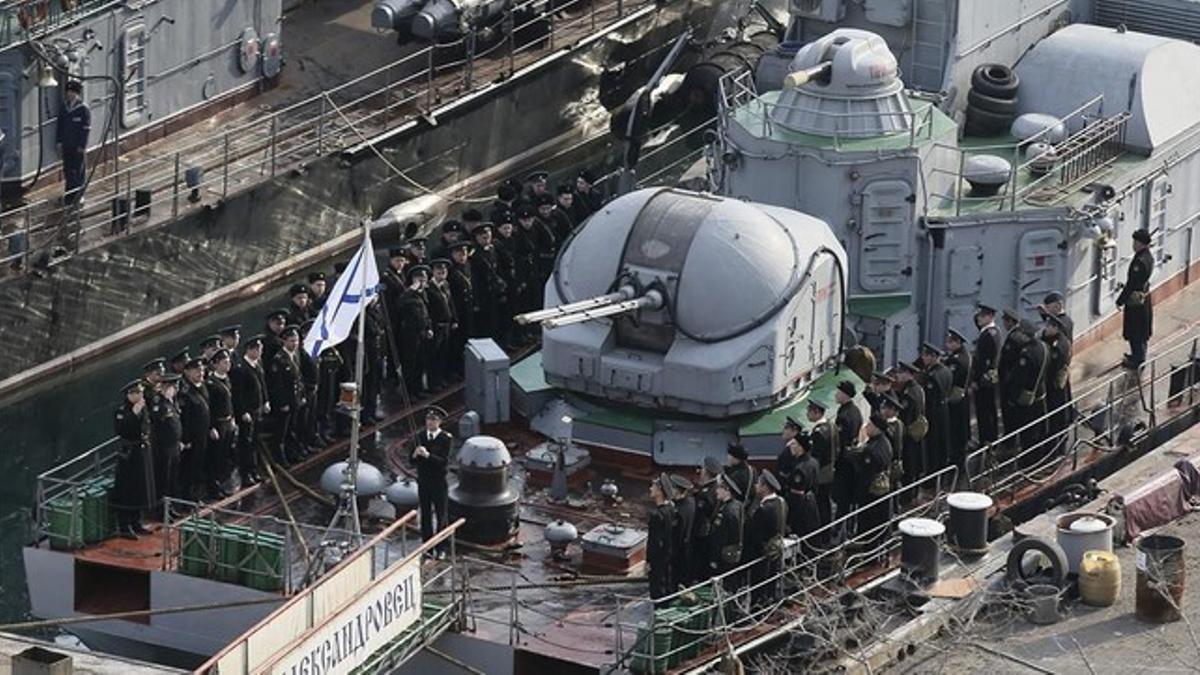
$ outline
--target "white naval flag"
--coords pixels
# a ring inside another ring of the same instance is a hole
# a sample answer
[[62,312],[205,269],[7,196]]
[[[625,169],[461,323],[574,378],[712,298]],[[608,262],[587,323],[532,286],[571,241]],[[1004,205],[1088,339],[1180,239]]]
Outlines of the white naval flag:
[[365,306],[376,298],[380,279],[370,237],[365,235],[363,244],[336,281],[324,305],[304,339],[304,348],[314,359],[325,349],[335,346],[351,335],[356,319]]

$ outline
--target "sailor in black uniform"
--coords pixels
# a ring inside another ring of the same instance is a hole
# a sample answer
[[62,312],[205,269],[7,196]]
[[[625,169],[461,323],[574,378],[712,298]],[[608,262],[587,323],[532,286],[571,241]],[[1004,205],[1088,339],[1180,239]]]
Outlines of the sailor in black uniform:
[[737,486],[739,492],[749,500],[753,486],[755,472],[748,462],[748,453],[740,443],[730,443],[727,448],[727,459],[724,471]]
[[400,299],[397,307],[400,331],[399,336],[399,348],[405,387],[410,396],[419,398],[428,393],[424,381],[427,358],[427,346],[431,343],[434,333],[428,310],[426,295],[426,287],[430,270],[426,265],[418,264],[408,269],[408,287]]
[[951,372],[941,361],[943,354],[935,345],[927,342],[921,346],[920,366],[924,369],[922,386],[925,393],[926,414],[929,426],[926,444],[926,463],[927,471],[932,474],[946,467],[949,462],[950,430],[949,401],[953,380]]
[[565,242],[578,224],[575,214],[574,207],[575,196],[573,186],[566,184],[561,184],[556,188],[555,201],[555,217],[560,228],[558,239],[560,243]]
[[1062,328],[1062,333],[1069,341],[1073,341],[1074,326],[1073,321],[1065,310],[1064,305],[1065,299],[1063,295],[1056,290],[1047,294],[1044,298],[1042,304],[1039,308],[1043,322],[1050,317],[1057,317]]
[[222,338],[219,334],[213,334],[206,337],[199,342],[198,346],[200,353],[200,358],[206,367],[213,354],[221,348]]
[[327,295],[328,287],[326,273],[317,271],[309,274],[307,277],[311,313],[314,318],[317,316],[327,300]]
[[854,400],[857,392],[853,383],[846,379],[838,383],[835,398],[839,405],[834,422],[839,450],[834,466],[834,474],[831,495],[833,501],[837,508],[834,518],[840,518],[853,510],[856,506],[855,483],[855,467],[845,450],[853,447],[857,444],[862,424],[862,414]]
[[215,499],[229,495],[225,487],[233,461],[238,429],[234,417],[231,382],[228,376],[232,364],[230,353],[224,349],[220,349],[210,357],[209,370],[205,383],[209,398],[212,429],[216,434],[210,434],[210,441],[205,463],[205,482],[206,496]]
[[306,321],[313,318],[309,301],[310,301],[308,287],[304,284],[298,284],[291,285],[289,292],[289,307],[288,324],[300,326]]
[[[721,474],[716,481],[715,494],[717,500],[711,525],[706,558],[710,577],[728,572],[740,565],[743,557],[743,542],[744,516],[742,504],[742,496],[736,483],[727,474]],[[741,585],[738,579],[726,578],[725,589],[733,593]]]
[[[296,354],[300,369],[304,398],[297,415],[297,428],[302,450],[307,454],[309,450],[314,451],[324,447],[324,441],[317,432],[317,406],[321,380],[320,363],[301,345]],[[308,319],[300,326],[301,343],[314,324],[313,319]]]
[[1023,333],[1019,330],[1020,318],[1013,308],[1005,308],[1002,313],[1002,320],[1004,335],[997,359],[998,385],[1001,419],[1003,423],[1003,432],[1006,436],[1017,430],[1020,426],[1014,406],[1015,400],[1020,389],[1018,378],[1022,375],[1016,371],[1016,367],[1024,341]]
[[425,428],[416,434],[409,456],[410,462],[416,467],[417,471],[421,534],[423,541],[428,541],[447,524],[447,473],[451,458],[453,439],[449,432],[441,429],[441,424],[447,413],[439,407],[433,406],[427,409],[425,416]]
[[919,372],[915,366],[903,361],[896,370],[894,376],[897,382],[895,393],[897,398],[902,405],[900,416],[905,428],[904,444],[901,452],[904,471],[904,481],[906,485],[914,485],[926,475],[925,452],[925,441],[928,431],[928,420],[926,416],[925,390],[914,378]]
[[450,260],[438,258],[430,261],[432,276],[426,290],[426,298],[429,316],[432,326],[433,336],[429,346],[427,369],[431,389],[439,390],[449,384],[452,378],[454,354],[451,348],[451,336],[457,328],[457,318],[449,278]]
[[261,422],[270,409],[267,400],[266,377],[262,362],[262,336],[257,335],[250,338],[244,345],[242,354],[236,358],[236,364],[230,372],[234,413],[237,420],[238,430],[236,446],[236,464],[242,486],[248,486],[261,481],[258,459],[258,435],[261,431]]
[[179,375],[182,377],[185,364],[191,359],[189,346],[185,346],[168,360],[168,373]]
[[511,317],[500,317],[499,312],[504,300],[507,289],[499,273],[498,264],[493,242],[493,226],[488,223],[480,223],[472,233],[476,244],[474,253],[471,257],[471,276],[473,287],[474,311],[473,337],[498,339],[501,327],[499,322],[511,320]]
[[591,171],[587,169],[580,171],[575,181],[575,196],[573,207],[576,223],[581,223],[603,206],[603,196],[600,191],[595,185],[596,177]]
[[451,375],[461,375],[464,367],[464,351],[467,340],[474,332],[473,323],[475,302],[472,272],[469,262],[472,246],[469,242],[457,242],[450,247],[451,264],[448,279],[457,326],[451,330],[448,349],[448,370]]
[[872,374],[869,389],[864,392],[864,397],[867,401],[870,407],[870,412],[878,412],[885,396],[892,392],[894,384],[894,380],[890,374],[877,371]]
[[143,400],[147,406],[153,399],[157,392],[158,385],[165,373],[165,359],[158,357],[144,364],[142,368],[142,378],[139,382],[143,392]]
[[273,416],[272,429],[276,442],[274,453],[276,461],[286,465],[299,460],[302,455],[297,428],[297,416],[304,399],[298,354],[300,338],[298,326],[287,326],[282,333],[283,344],[266,368],[268,397]]
[[1128,269],[1126,281],[1115,303],[1117,307],[1124,309],[1123,318],[1123,337],[1129,342],[1130,350],[1123,364],[1129,368],[1138,368],[1145,360],[1148,341],[1152,335],[1153,322],[1152,299],[1150,293],[1150,283],[1154,268],[1154,258],[1149,247],[1152,237],[1147,229],[1139,229],[1133,233],[1133,247],[1135,252]]
[[668,476],[664,474],[651,482],[649,492],[652,504],[648,517],[648,528],[646,550],[646,560],[649,571],[650,598],[656,599],[666,596],[676,590],[672,567],[673,553],[676,539],[675,530],[678,518],[675,508],[668,495],[673,492],[674,487]]
[[947,400],[948,407],[949,441],[948,461],[962,468],[967,453],[970,440],[970,400],[966,394],[970,381],[972,366],[971,354],[965,347],[966,339],[958,330],[950,329],[947,334],[945,362],[951,373],[951,384]]
[[867,535],[864,541],[867,548],[873,548],[887,536],[886,529],[870,532],[884,525],[890,516],[890,500],[884,500],[877,504],[872,504],[891,491],[890,476],[893,451],[885,432],[887,428],[887,422],[880,414],[870,415],[865,428],[867,439],[855,453],[859,471],[861,498],[866,508],[858,517],[858,534]]
[[973,398],[979,441],[982,446],[998,439],[997,394],[997,385],[999,381],[998,360],[1000,345],[1000,334],[995,322],[995,308],[985,304],[980,304],[974,318],[979,334],[975,341],[975,348],[972,361],[970,390]]
[[[149,418],[151,431],[152,458],[155,471],[156,503],[167,497],[174,498],[186,498],[186,494],[180,491],[179,482],[179,468],[182,438],[182,424],[176,398],[181,377],[177,374],[171,373],[163,377],[158,392],[150,406]],[[164,514],[160,509],[158,515]]]
[[693,494],[693,484],[688,479],[672,473],[669,477],[674,489],[672,497],[675,506],[678,519],[675,531],[675,542],[673,553],[672,568],[674,572],[674,581],[677,586],[687,587],[694,583],[692,571],[692,561],[696,553],[693,537],[696,514],[696,504]]
[[1024,319],[1014,331],[1020,348],[1017,355],[1011,402],[1016,420],[1016,429],[1020,429],[1020,446],[1025,455],[1020,464],[1023,468],[1038,464],[1051,448],[1045,443],[1046,383],[1048,361],[1046,344],[1035,336],[1036,329],[1031,322]]
[[745,556],[747,562],[754,561],[751,571],[752,602],[755,606],[777,600],[779,587],[777,576],[781,572],[783,544],[788,519],[786,502],[778,495],[782,485],[769,470],[764,470],[755,484],[757,503],[750,516]]
[[318,384],[316,390],[316,402],[314,410],[316,440],[323,445],[328,445],[335,436],[337,424],[335,419],[336,407],[340,393],[341,373],[346,366],[341,351],[336,348],[326,348],[321,351],[317,358]]
[[718,458],[706,456],[700,469],[699,480],[695,493],[695,518],[692,539],[697,562],[692,569],[696,582],[705,581],[713,574],[709,564],[710,539],[718,505],[717,486],[723,468]]
[[219,346],[229,351],[231,355],[235,355],[241,341],[240,324],[236,324],[223,327],[216,333],[220,336],[221,342]]
[[[802,538],[822,527],[821,516],[817,505],[816,492],[818,484],[819,463],[815,457],[809,453],[805,437],[801,435],[799,422],[789,417],[785,426],[794,426],[797,433],[785,441],[784,451],[790,457],[788,462],[780,462],[780,468],[787,466],[788,472],[780,475],[784,498],[787,504],[788,528],[792,534]],[[806,552],[812,552],[811,547],[806,547]]]
[[806,405],[806,416],[810,426],[808,434],[800,438],[806,447],[806,451],[818,464],[817,485],[815,489],[815,498],[821,525],[828,525],[832,518],[832,486],[834,478],[837,449],[833,428],[826,418],[826,405],[811,397]]
[[56,143],[62,162],[65,183],[64,204],[68,206],[77,205],[81,199],[87,176],[86,155],[91,126],[91,111],[82,99],[82,84],[76,80],[69,80],[66,85],[63,104],[58,113],[56,128]]
[[1048,359],[1046,371],[1046,410],[1050,415],[1046,432],[1049,438],[1056,438],[1052,445],[1056,449],[1063,446],[1068,439],[1063,435],[1073,418],[1073,411],[1065,405],[1071,401],[1070,372],[1072,357],[1072,344],[1066,334],[1067,326],[1061,316],[1051,315],[1045,321],[1042,334],[1042,339],[1048,349]]
[[549,196],[548,172],[542,170],[538,170],[530,173],[526,176],[524,190],[522,196],[525,202],[536,204],[538,199],[543,196]]
[[281,336],[283,331],[287,325],[288,310],[281,308],[273,311],[267,315],[263,334],[263,348],[262,359],[264,367],[268,367],[275,355],[282,346],[283,340]]
[[201,496],[210,441],[213,433],[209,397],[204,381],[204,371],[202,359],[194,358],[185,364],[184,377],[178,396],[182,427],[182,438],[180,468],[180,488],[187,499],[196,500]]
[[115,480],[111,501],[116,510],[119,531],[122,537],[136,540],[139,534],[150,533],[141,523],[142,512],[153,507],[156,493],[154,483],[154,468],[149,446],[150,423],[140,381],[133,381],[121,389],[125,399],[116,410],[114,416],[115,433],[119,439]]
[[[904,404],[893,394],[888,394],[883,400],[879,414],[885,421],[888,426],[884,432],[892,448],[892,459],[889,477],[893,491],[904,484],[905,473],[901,454],[895,449],[903,447],[905,436],[905,427],[899,416]],[[904,497],[916,496],[909,491]]]

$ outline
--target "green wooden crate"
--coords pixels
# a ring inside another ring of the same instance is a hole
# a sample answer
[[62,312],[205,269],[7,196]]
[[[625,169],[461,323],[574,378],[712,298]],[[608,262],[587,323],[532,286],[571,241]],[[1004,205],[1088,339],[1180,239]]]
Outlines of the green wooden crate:
[[214,548],[216,544],[215,530],[217,526],[212,521],[201,519],[191,518],[186,520],[179,526],[180,550],[179,572],[193,576],[209,576],[213,561]]
[[86,543],[94,543],[108,539],[115,533],[116,525],[116,520],[110,504],[110,498],[113,482],[112,478],[97,478],[86,482],[80,491],[83,538]]
[[251,531],[243,526],[231,525],[217,525],[217,536],[218,548],[215,567],[212,577],[217,580],[235,583],[239,581],[244,562],[248,559],[251,546],[247,541],[251,536]]
[[248,548],[248,557],[241,566],[238,581],[242,585],[259,590],[272,592],[282,589],[284,584],[285,538],[281,535],[260,531],[251,531],[245,535],[244,541]]
[[654,630],[652,639],[648,627],[639,628],[634,655],[631,665],[631,671],[641,674],[658,674],[666,672],[676,658],[667,654],[673,647],[673,639],[675,632],[673,622],[679,618],[673,609],[662,609],[655,612]]
[[81,511],[82,507],[81,500],[77,499],[72,493],[67,493],[48,501],[45,507],[46,533],[52,548],[58,550],[69,550],[82,547],[84,543],[84,536]]

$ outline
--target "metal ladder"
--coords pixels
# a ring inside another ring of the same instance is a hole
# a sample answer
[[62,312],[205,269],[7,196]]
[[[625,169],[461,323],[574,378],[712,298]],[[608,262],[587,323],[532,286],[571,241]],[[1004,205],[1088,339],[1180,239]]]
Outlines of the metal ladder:
[[950,36],[952,20],[954,16],[955,0],[912,0],[912,24],[909,86],[932,91],[941,91],[948,52],[947,40]]

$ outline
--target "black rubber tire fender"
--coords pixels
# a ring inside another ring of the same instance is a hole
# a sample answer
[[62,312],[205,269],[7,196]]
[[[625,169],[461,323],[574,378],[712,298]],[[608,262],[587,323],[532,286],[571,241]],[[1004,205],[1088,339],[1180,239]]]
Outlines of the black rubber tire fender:
[[1007,134],[1011,127],[1014,117],[1010,115],[1002,115],[968,106],[967,111],[967,120],[964,131],[969,135],[987,137]]
[[981,65],[974,70],[971,79],[971,88],[985,95],[1003,99],[1010,99],[1016,96],[1019,85],[1019,76],[1010,68],[1002,64],[991,63]]
[[968,94],[968,104],[972,108],[1001,115],[1015,116],[1017,111],[1017,99],[1013,98],[1011,99],[999,98],[982,93],[972,88]]
[[1010,584],[1018,580],[1028,583],[1022,563],[1026,555],[1032,552],[1039,552],[1050,561],[1052,577],[1051,583],[1055,586],[1060,588],[1064,586],[1069,569],[1066,554],[1059,544],[1040,537],[1028,536],[1017,542],[1010,551],[1006,560],[1006,578]]

